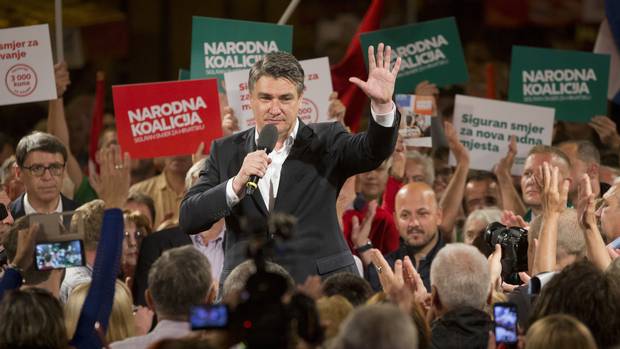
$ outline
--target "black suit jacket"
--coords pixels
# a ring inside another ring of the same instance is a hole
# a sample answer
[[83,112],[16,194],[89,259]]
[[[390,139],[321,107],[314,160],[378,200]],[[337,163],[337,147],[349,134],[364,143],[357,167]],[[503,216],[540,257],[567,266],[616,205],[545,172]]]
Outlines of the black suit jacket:
[[[25,193],[22,193],[19,197],[9,204],[9,209],[14,219],[17,219],[25,215],[25,211],[24,200]],[[62,205],[63,207],[63,212],[72,211],[78,208],[77,203],[61,194]]]
[[132,288],[133,299],[135,305],[139,305],[146,306],[144,291],[148,288],[148,274],[152,265],[166,250],[182,246],[191,244],[192,242],[188,235],[183,233],[179,227],[175,226],[170,228],[155,232],[146,236],[142,242],[136,267],[134,277]]
[[[308,275],[325,275],[341,271],[357,273],[352,255],[339,227],[336,212],[336,200],[341,187],[349,176],[376,168],[392,153],[396,141],[400,115],[396,112],[393,127],[383,127],[370,118],[368,131],[351,135],[337,122],[306,125],[299,120],[299,127],[296,138],[289,154],[282,167],[278,191],[273,211],[287,213],[298,218],[293,238],[281,244],[274,261],[285,267],[297,282],[303,282]],[[246,259],[246,252],[249,236],[240,230],[240,218],[245,216],[264,221],[268,218],[269,213],[258,189],[250,196],[244,196],[237,205],[229,208],[226,201],[226,182],[238,173],[246,155],[255,150],[255,128],[225,138],[216,140],[211,145],[210,156],[197,182],[187,193],[182,202],[180,212],[180,224],[185,233],[196,234],[209,228],[220,218],[225,217],[227,230],[225,237],[225,259],[221,279],[222,281],[234,267]]]

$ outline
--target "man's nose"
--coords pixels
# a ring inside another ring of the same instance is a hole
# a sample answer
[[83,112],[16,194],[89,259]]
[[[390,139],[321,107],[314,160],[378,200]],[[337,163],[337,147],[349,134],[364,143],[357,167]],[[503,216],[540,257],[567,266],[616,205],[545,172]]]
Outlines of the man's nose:
[[281,104],[279,100],[277,99],[273,99],[271,102],[269,110],[270,114],[275,115],[279,115],[281,112]]

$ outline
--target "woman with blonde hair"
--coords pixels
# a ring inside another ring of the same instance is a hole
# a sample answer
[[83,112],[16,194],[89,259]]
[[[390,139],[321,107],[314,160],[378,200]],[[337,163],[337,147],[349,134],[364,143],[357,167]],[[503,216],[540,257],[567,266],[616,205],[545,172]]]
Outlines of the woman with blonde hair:
[[527,332],[525,341],[527,349],[562,349],[566,348],[581,349],[596,349],[597,345],[591,333],[587,327],[573,316],[562,314],[555,314],[541,318],[532,325]]
[[[113,304],[105,339],[107,343],[118,341],[135,335],[135,330],[136,326],[133,313],[133,303],[130,291],[124,283],[117,280],[115,286],[115,290]],[[64,307],[65,321],[68,338],[72,338],[87,294],[90,287],[90,283],[84,283],[75,287],[71,293]]]

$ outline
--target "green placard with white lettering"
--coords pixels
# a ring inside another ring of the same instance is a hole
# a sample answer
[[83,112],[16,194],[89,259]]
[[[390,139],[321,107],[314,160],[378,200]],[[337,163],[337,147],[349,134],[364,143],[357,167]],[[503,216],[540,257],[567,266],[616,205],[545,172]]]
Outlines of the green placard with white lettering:
[[236,70],[248,69],[265,54],[270,52],[281,51],[292,52],[292,26],[265,23],[194,16],[192,22],[192,41],[190,75],[191,79],[216,77],[223,80],[223,73]]
[[461,83],[468,81],[468,75],[458,31],[454,18],[451,17],[410,25],[396,27],[362,34],[360,40],[366,63],[368,62],[368,47],[372,44],[376,48],[380,42],[391,46],[393,51],[392,60],[395,61],[396,55],[400,56],[402,61],[396,82],[396,93],[412,93],[419,82],[426,80],[439,86]]
[[513,46],[509,90],[509,101],[556,108],[555,119],[574,122],[588,122],[595,115],[606,115],[607,109],[607,95],[610,59],[609,55],[597,54],[586,52],[538,48],[519,46]]

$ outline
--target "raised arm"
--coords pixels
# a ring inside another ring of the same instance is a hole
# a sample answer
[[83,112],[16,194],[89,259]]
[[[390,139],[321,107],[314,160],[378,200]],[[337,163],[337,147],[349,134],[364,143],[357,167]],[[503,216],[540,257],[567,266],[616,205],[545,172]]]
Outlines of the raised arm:
[[585,173],[579,182],[578,193],[577,209],[580,224],[583,230],[586,244],[586,251],[588,259],[601,270],[605,270],[612,261],[608,253],[604,242],[598,227],[595,211],[595,197],[593,193],[589,176]]
[[463,199],[465,185],[469,168],[470,158],[468,150],[462,144],[459,140],[457,133],[452,124],[448,122],[444,122],[444,126],[445,132],[451,152],[454,154],[457,164],[455,171],[440,201],[440,206],[443,212],[443,219],[440,228],[446,241],[450,242],[454,241],[454,237],[452,233],[456,219],[459,213]]
[[511,135],[509,147],[507,154],[495,167],[494,171],[497,177],[500,191],[503,209],[511,211],[520,216],[524,216],[526,212],[526,208],[517,191],[513,183],[511,172],[515,157],[517,153],[516,137]]
[[542,222],[540,230],[538,247],[534,255],[534,261],[532,271],[532,275],[536,275],[542,272],[554,271],[556,264],[557,246],[558,226],[560,214],[566,207],[569,185],[569,180],[564,180],[560,183],[559,169],[555,166],[551,166],[546,162],[541,166],[542,190],[541,200],[542,206]]
[[67,170],[69,177],[77,189],[80,185],[84,176],[78,163],[71,151],[70,144],[70,137],[65,115],[63,95],[70,83],[69,74],[66,63],[62,62],[54,66],[57,92],[58,98],[49,101],[49,105],[47,125],[47,132],[58,137],[67,149],[68,154],[67,165]]
[[124,234],[123,215],[121,208],[126,200],[129,190],[131,163],[128,153],[122,157],[119,146],[112,146],[101,151],[101,198],[105,203],[105,209],[101,230],[101,239],[97,248],[97,256],[93,269],[91,285],[85,300],[71,344],[79,349],[86,348],[102,348],[101,341],[95,329],[97,322],[104,331],[108,328],[108,323],[113,303],[116,277],[120,269],[120,261]]

